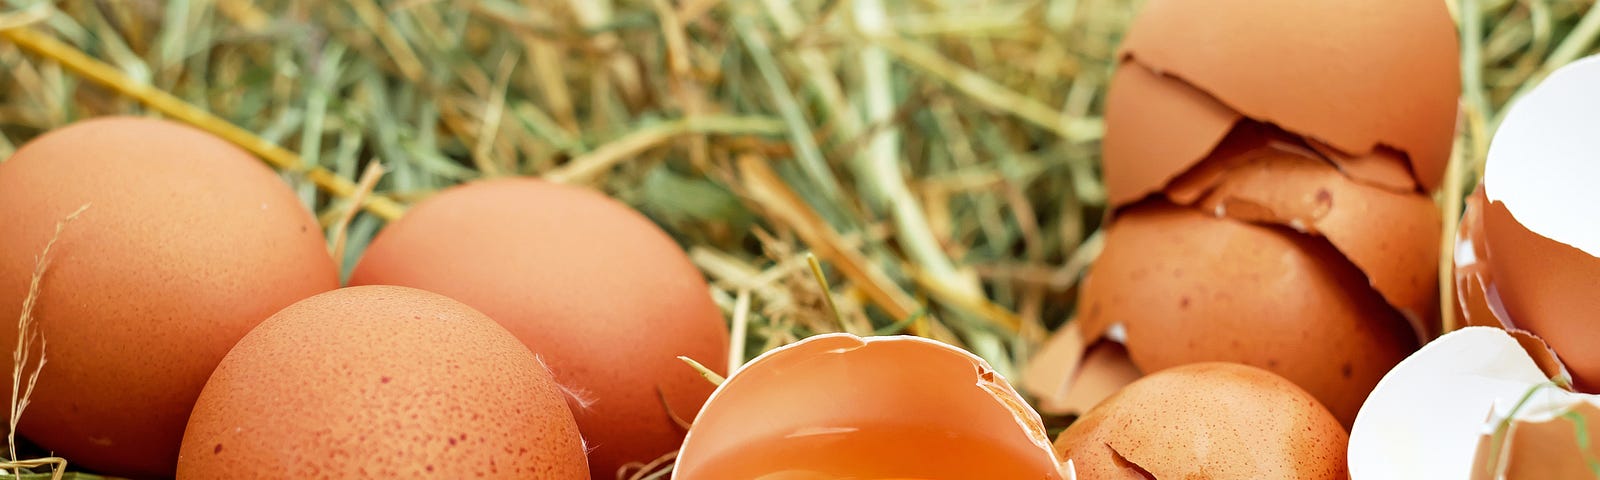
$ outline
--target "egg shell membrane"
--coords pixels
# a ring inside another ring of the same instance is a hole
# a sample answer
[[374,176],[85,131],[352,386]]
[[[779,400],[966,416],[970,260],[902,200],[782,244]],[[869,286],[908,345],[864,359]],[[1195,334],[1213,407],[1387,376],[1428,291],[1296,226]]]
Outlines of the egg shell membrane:
[[728,330],[703,278],[674,240],[642,214],[597,191],[531,179],[498,179],[453,187],[413,206],[405,217],[379,232],[350,277],[350,285],[389,284],[409,286],[448,295],[492,317],[540,356],[570,393],[569,402],[589,444],[592,476],[611,479],[628,462],[651,462],[679,447],[685,431],[673,417],[691,421],[714,387],[676,358],[681,355],[703,361],[727,356]]
[[1213,98],[1181,81],[1161,75],[1132,60],[1119,64],[1107,93],[1105,118],[1108,126],[1102,141],[1103,161],[1103,177],[1110,206],[1120,206],[1137,201],[1156,191],[1206,156],[1241,118],[1239,114],[1218,102]]
[[[692,426],[681,449],[672,478],[690,480],[733,478],[728,463],[758,464],[763,471],[796,474],[820,468],[777,447],[752,449],[753,445],[777,445],[777,440],[805,436],[807,432],[855,430],[856,434],[873,435],[909,427],[930,432],[918,438],[892,438],[868,448],[842,445],[820,454],[831,465],[871,465],[883,471],[877,475],[916,478],[946,478],[952,466],[994,465],[995,478],[1062,479],[1038,414],[982,359],[945,344],[916,337],[858,337],[847,334],[824,334],[770,351],[743,366],[714,392]],[[944,444],[946,437],[972,439],[995,447],[985,453]],[[864,471],[814,473],[868,475]]]
[[1346,433],[1332,415],[1308,393],[1286,380],[1259,368],[1223,363],[1200,363],[1156,372],[1132,384],[1090,411],[1060,435],[1054,446],[1062,459],[1071,459],[1081,479],[1131,478],[1179,479],[1183,478],[1232,479],[1291,478],[1304,479],[1348,479],[1345,466]]
[[[338,287],[338,274],[316,220],[272,170],[237,147],[197,129],[174,122],[132,117],[99,117],[56,129],[27,143],[0,167],[0,312],[14,323],[19,316],[38,257],[63,218],[88,203],[88,209],[64,227],[50,255],[33,314],[48,357],[17,430],[25,437],[82,467],[124,477],[171,477],[186,419],[208,376],[234,343],[275,311],[304,298]],[[0,345],[16,346],[18,329],[14,325],[0,329]]]
[[1241,127],[1211,157],[1173,182],[1167,189],[1168,197],[1175,202],[1243,221],[1287,226],[1301,232],[1324,237],[1367,277],[1369,283],[1410,322],[1419,340],[1431,338],[1438,333],[1439,306],[1437,276],[1439,252],[1438,233],[1443,226],[1440,213],[1431,199],[1417,194],[1400,193],[1351,180],[1323,159],[1299,154],[1303,151],[1284,142],[1261,137],[1251,130]]
[[373,286],[340,289],[307,299],[278,312],[242,339],[220,364],[197,401],[186,430],[177,475],[183,479],[294,478],[417,478],[426,477],[548,479],[586,478],[588,472],[583,441],[560,390],[549,373],[526,347],[491,319],[461,303],[433,293],[403,287]]
[[[1451,147],[1460,92],[1457,30],[1445,4],[1436,1],[1396,2],[1388,0],[1329,0],[1286,2],[1150,0],[1134,20],[1123,42],[1123,55],[1194,86],[1247,118],[1275,125],[1358,156],[1385,146],[1406,154],[1418,183],[1430,192],[1441,184]],[[1119,126],[1108,116],[1108,134]]]
[[1417,347],[1417,339],[1406,322],[1369,287],[1364,277],[1324,240],[1277,227],[1250,224],[1160,202],[1149,202],[1131,207],[1108,228],[1104,251],[1084,281],[1079,317],[1085,332],[1101,332],[1117,322],[1126,326],[1128,349],[1135,364],[1145,372],[1205,361],[1230,361],[1261,367],[1290,379],[1322,400],[1342,423],[1353,421],[1363,399],[1385,372]]
[[[1485,420],[1497,408],[1510,409],[1537,385],[1545,382],[1546,374],[1527,353],[1524,341],[1497,328],[1468,327],[1444,335],[1426,345],[1392,369],[1369,395],[1351,432],[1349,455],[1352,478],[1468,478],[1480,434],[1491,429]],[[1549,405],[1561,400],[1562,391],[1544,387],[1529,398],[1528,406]]]
[[1083,335],[1081,322],[1072,322],[1060,329],[1029,362],[1022,377],[1024,390],[1036,398],[1035,405],[1039,411],[1055,415],[1080,415],[1132,382],[1141,377],[1142,373],[1129,357],[1126,346],[1118,342],[1101,338],[1087,338]]
[[1575,385],[1580,391],[1593,392],[1600,386],[1600,349],[1594,348],[1593,339],[1600,338],[1600,322],[1592,321],[1600,310],[1600,295],[1595,294],[1596,279],[1600,279],[1600,260],[1568,245],[1555,241],[1526,229],[1510,213],[1503,202],[1489,202],[1484,212],[1484,231],[1489,249],[1486,262],[1494,273],[1494,289],[1510,321],[1516,326],[1537,335],[1552,347],[1572,375]]

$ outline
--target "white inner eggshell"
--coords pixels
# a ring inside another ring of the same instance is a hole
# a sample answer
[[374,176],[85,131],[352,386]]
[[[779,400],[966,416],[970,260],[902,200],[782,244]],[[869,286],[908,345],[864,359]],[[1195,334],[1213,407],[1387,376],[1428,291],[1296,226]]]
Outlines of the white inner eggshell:
[[[1352,479],[1470,478],[1479,438],[1489,427],[1491,412],[1502,419],[1523,396],[1548,380],[1516,339],[1501,329],[1486,327],[1468,327],[1440,337],[1400,363],[1381,380],[1360,411],[1351,431],[1348,460]],[[1518,414],[1518,418],[1549,411],[1570,403],[1571,394],[1554,387],[1540,388]]]
[[1600,178],[1600,56],[1592,56],[1573,63],[1556,71],[1537,87],[1512,105],[1490,146],[1483,185],[1490,202],[1502,201],[1515,219],[1533,232],[1578,249],[1592,256],[1600,256],[1600,221],[1595,220],[1595,206],[1600,204],[1600,190],[1593,187]]

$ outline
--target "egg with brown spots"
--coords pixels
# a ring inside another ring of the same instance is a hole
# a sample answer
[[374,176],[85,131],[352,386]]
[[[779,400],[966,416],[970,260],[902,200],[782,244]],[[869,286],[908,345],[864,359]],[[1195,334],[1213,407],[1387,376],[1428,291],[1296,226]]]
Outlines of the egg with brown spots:
[[1319,398],[1345,425],[1353,421],[1367,395],[1387,371],[1418,346],[1406,322],[1367,283],[1359,270],[1341,259],[1328,241],[1274,226],[1244,223],[1161,202],[1147,202],[1127,208],[1106,231],[1106,246],[1084,283],[1082,321],[1093,331],[1118,322],[1126,327],[1126,346],[1135,365],[1148,372],[1196,362],[1223,361],[1253,365],[1285,377]]
[[448,189],[413,206],[404,218],[385,227],[374,239],[350,277],[350,285],[402,285],[445,294],[483,312],[509,330],[549,364],[557,379],[574,393],[569,401],[589,446],[593,478],[611,478],[626,464],[651,462],[678,449],[685,432],[679,421],[691,421],[709,396],[714,386],[676,358],[687,355],[721,372],[729,346],[728,329],[703,277],[676,242],[641,213],[594,190],[530,179],[498,179]]
[[1337,420],[1310,395],[1292,383],[1265,370],[1243,365],[1213,362],[1192,364],[1159,372],[1136,381],[1091,410],[1059,436],[1054,446],[1063,460],[1071,460],[1079,478],[1092,479],[1318,479],[1341,480],[1349,478],[1345,464],[1348,436]]
[[[60,221],[83,206],[89,207],[64,227],[51,251],[33,314],[44,342],[45,365],[18,429],[23,436],[85,468],[125,477],[171,477],[186,419],[209,375],[233,344],[268,316],[292,303],[338,287],[337,271],[315,219],[278,175],[244,151],[219,138],[178,123],[145,118],[111,117],[80,121],[31,140],[0,166],[0,317],[17,322],[36,262]],[[0,344],[9,353],[17,343],[17,327],[0,328]]]
[[278,312],[244,337],[223,360],[200,395],[188,425],[178,463],[179,479],[261,478],[468,478],[579,479],[588,477],[582,438],[555,381],[537,358],[510,333],[479,312],[441,295],[403,287],[350,287],[312,297]]

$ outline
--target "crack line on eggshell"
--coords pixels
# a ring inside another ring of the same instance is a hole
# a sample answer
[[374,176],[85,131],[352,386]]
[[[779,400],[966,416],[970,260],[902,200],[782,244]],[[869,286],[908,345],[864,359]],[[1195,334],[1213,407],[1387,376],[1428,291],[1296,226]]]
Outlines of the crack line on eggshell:
[[[1318,142],[1328,148],[1350,156],[1373,155],[1383,149],[1391,150],[1401,155],[1404,160],[1403,164],[1413,183],[1422,188],[1416,173],[1411,153],[1381,140],[1371,142],[1363,153],[1352,153],[1329,142],[1319,136],[1291,129],[1268,117],[1262,116],[1255,116],[1243,111],[1232,103],[1171,70],[1156,67],[1141,61],[1137,55],[1130,51],[1121,52],[1122,62],[1131,62],[1155,74],[1178,82],[1202,94],[1233,112],[1246,121],[1250,121],[1268,125],[1306,140]],[[1328,162],[1337,170],[1359,183],[1401,193],[1420,193],[1420,191],[1402,191],[1383,185],[1353,177],[1344,169],[1320,152],[1316,152],[1316,157]],[[1189,169],[1202,162],[1214,152],[1216,145],[1204,155],[1191,163]],[[1168,181],[1177,178],[1188,170],[1175,173]]]
[[[1326,241],[1339,253],[1342,260],[1354,267],[1362,276],[1371,289],[1412,326],[1419,340],[1424,341],[1434,334],[1420,314],[1408,307],[1396,304],[1376,283],[1373,276],[1355,260],[1342,242],[1337,242],[1321,228],[1320,224],[1332,214],[1334,206],[1316,213],[1314,217],[1302,218],[1282,213],[1269,202],[1262,202],[1235,195],[1220,195],[1219,191],[1232,177],[1257,169],[1270,160],[1260,161],[1265,155],[1257,153],[1264,148],[1270,148],[1283,153],[1314,161],[1338,171],[1337,167],[1331,160],[1318,154],[1306,155],[1307,151],[1283,148],[1295,143],[1280,143],[1280,139],[1272,138],[1269,130],[1255,135],[1268,135],[1269,147],[1255,147],[1241,152],[1249,158],[1223,164],[1212,177],[1186,201],[1168,194],[1166,198],[1172,203],[1190,208],[1199,208],[1212,203],[1211,215],[1233,221],[1262,226],[1281,227]],[[1407,195],[1385,188],[1372,186],[1341,172],[1336,177],[1354,186],[1373,189],[1372,194]],[[1229,206],[1249,207],[1269,215],[1230,215]],[[1190,168],[1192,172],[1209,162],[1222,160],[1207,158]],[[1168,190],[1178,185],[1181,175],[1166,186]],[[1281,131],[1279,127],[1263,124],[1257,124]]]
[[1135,473],[1139,474],[1150,480],[1160,480],[1146,468],[1133,461],[1119,451],[1109,443],[1102,443],[1112,454],[1114,462],[1119,462],[1135,470]]

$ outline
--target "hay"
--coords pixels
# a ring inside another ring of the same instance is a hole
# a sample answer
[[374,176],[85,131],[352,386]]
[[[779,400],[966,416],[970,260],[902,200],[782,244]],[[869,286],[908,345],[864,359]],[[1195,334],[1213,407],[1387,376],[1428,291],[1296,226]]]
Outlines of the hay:
[[[712,281],[713,296],[735,322],[733,363],[809,335],[859,326],[883,333],[908,331],[966,346],[1011,378],[1039,341],[1071,316],[1077,278],[1097,254],[1104,197],[1098,179],[1099,112],[1120,36],[1140,2],[1127,0],[529,0],[177,1],[3,0],[1,8],[0,69],[0,159],[41,132],[88,116],[154,111],[199,125],[247,147],[280,169],[308,204],[333,225],[348,269],[384,220],[441,188],[480,178],[525,174],[598,188],[639,208],[675,236]],[[1463,27],[1463,125],[1447,182],[1437,198],[1448,222],[1440,271],[1447,272],[1461,200],[1482,170],[1488,140],[1507,103],[1554,68],[1596,49],[1600,15],[1592,0],[1461,0],[1450,5]],[[353,220],[338,221],[359,189],[352,179],[376,161],[388,169]],[[805,267],[807,255],[819,257],[831,291],[825,293]]]

